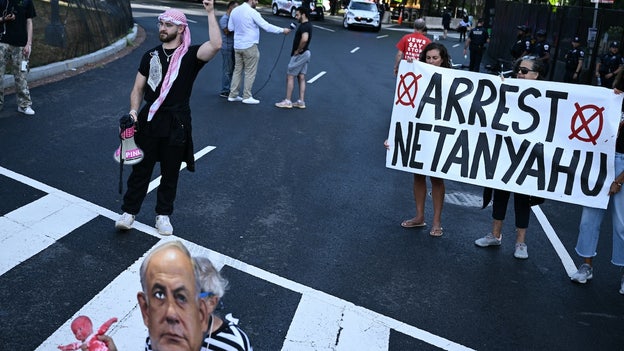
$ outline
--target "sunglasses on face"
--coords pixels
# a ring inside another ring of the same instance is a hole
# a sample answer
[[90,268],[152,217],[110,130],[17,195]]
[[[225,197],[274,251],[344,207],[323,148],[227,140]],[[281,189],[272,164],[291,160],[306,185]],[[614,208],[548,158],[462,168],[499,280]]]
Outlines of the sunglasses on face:
[[519,67],[516,72],[517,73],[521,73],[525,75],[529,73],[527,72],[534,72],[534,70],[524,67]]

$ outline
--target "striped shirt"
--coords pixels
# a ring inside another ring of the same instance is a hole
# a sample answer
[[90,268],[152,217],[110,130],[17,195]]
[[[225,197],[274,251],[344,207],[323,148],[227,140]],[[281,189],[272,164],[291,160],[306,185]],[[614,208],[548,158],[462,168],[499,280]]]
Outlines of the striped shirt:
[[[214,351],[253,351],[248,337],[239,326],[231,322],[225,322],[215,331],[209,337],[207,334],[202,345],[201,351],[205,351],[209,350]],[[148,351],[152,351],[150,338],[147,336],[145,350]]]

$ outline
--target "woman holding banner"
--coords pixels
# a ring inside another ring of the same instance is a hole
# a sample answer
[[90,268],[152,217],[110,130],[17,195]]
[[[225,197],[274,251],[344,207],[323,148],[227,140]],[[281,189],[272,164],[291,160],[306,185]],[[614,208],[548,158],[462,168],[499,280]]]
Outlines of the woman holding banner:
[[[405,228],[413,228],[426,226],[424,218],[424,209],[427,190],[426,175],[414,174],[413,191],[416,204],[416,217],[405,220],[400,225]],[[441,225],[441,216],[445,193],[445,188],[443,178],[430,177],[432,189],[432,196],[434,212],[433,223],[430,232],[431,236],[439,237],[443,235],[443,229]],[[439,67],[451,68],[450,57],[445,46],[436,42],[428,43],[420,53],[419,60]],[[387,150],[389,148],[388,139],[384,143]]]
[[[624,181],[624,121],[621,120],[616,141],[615,162],[615,174],[617,174],[609,189],[610,201],[611,201],[610,208],[612,212],[613,241],[612,244],[612,263],[617,266],[624,266],[624,194],[622,191],[622,185]],[[579,268],[577,272],[571,275],[571,281],[583,284],[593,278],[593,268],[592,264],[593,258],[596,254],[597,245],[602,221],[606,210],[597,208],[583,207],[579,228],[579,232],[575,249],[578,255],[583,258],[584,262]],[[620,71],[617,76],[614,83],[614,94],[621,94],[624,90],[624,71]],[[619,293],[624,295],[624,275],[620,282],[620,288]],[[622,116],[624,116],[624,105],[623,107]]]
[[[511,193],[507,191],[498,189],[493,189],[493,195],[492,216],[493,220],[492,231],[484,237],[480,238],[475,241],[475,245],[481,247],[500,246],[502,238],[502,227]],[[515,246],[514,257],[520,259],[528,259],[527,245],[525,243],[525,237],[530,215],[531,199],[529,195],[514,193],[514,207],[516,231],[516,242]],[[531,56],[524,56],[516,61],[514,68],[517,78],[522,79],[540,79],[543,73],[543,67],[542,63],[537,57]],[[484,195],[484,208],[490,202],[488,198]]]

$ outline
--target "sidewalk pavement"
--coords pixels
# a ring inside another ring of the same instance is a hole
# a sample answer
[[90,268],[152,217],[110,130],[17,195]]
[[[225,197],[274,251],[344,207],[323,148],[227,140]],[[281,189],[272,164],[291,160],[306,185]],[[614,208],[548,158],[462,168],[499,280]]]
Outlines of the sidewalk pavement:
[[[27,76],[28,83],[33,82],[53,76],[75,70],[86,65],[98,62],[117,53],[135,41],[138,31],[138,27],[135,23],[130,33],[125,37],[117,41],[109,46],[92,53],[78,57],[59,62],[52,63],[44,66],[36,67],[30,70]],[[2,80],[2,87],[7,88],[13,87],[14,83],[14,75],[5,75]]]

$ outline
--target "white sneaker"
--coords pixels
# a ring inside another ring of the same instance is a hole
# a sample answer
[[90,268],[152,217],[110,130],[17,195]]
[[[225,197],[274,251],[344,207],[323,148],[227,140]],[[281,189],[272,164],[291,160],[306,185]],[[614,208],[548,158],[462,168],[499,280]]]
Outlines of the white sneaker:
[[239,96],[237,96],[233,98],[232,97],[228,97],[228,101],[231,102],[239,102],[243,101],[243,98]]
[[517,243],[516,242],[515,247],[514,257],[518,259],[528,259],[528,254],[527,245],[524,243]]
[[27,115],[34,115],[35,113],[35,111],[29,106],[28,106],[24,108],[20,107],[18,107],[17,110],[18,112]]
[[156,228],[158,233],[162,235],[171,235],[173,232],[173,228],[171,224],[168,216],[164,215],[157,215],[156,218],[155,228]]
[[306,107],[305,102],[301,100],[299,100],[297,101],[292,103],[292,107],[300,108],[301,109],[305,109]]
[[589,280],[593,278],[593,269],[589,264],[585,263],[584,262],[579,268],[577,272],[575,273],[570,277],[572,281],[577,282],[583,284],[587,282]]
[[250,97],[245,99],[244,100],[243,98],[242,103],[247,104],[259,104],[260,102],[259,100],[252,98],[254,97]]
[[115,223],[115,228],[118,230],[130,230],[135,219],[135,216],[130,214],[126,212],[125,211]]
[[475,241],[475,245],[481,247],[496,246],[500,246],[502,238],[502,233],[500,238],[496,238],[493,234],[489,233],[484,237],[476,240]]

